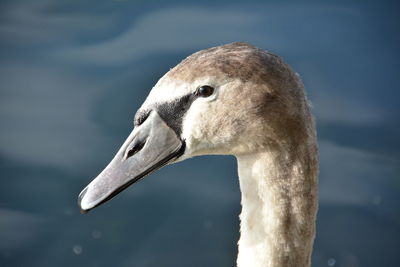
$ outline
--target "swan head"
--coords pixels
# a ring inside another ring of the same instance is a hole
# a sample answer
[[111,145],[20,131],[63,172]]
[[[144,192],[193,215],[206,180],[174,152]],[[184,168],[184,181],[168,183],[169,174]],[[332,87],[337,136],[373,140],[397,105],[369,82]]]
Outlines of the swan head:
[[304,121],[308,114],[307,105],[301,83],[291,69],[277,56],[245,43],[233,43],[200,51],[188,57],[162,77],[153,88],[135,116],[134,129],[109,165],[81,192],[78,202],[82,211],[87,211],[105,202],[130,185],[155,170],[165,165],[199,155],[214,154],[240,155],[283,146],[291,146],[296,142],[301,142],[301,136],[307,135],[307,125]]

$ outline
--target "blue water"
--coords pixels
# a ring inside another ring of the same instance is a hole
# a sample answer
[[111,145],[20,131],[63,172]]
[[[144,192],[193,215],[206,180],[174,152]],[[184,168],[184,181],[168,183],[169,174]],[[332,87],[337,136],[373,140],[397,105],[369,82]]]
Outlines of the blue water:
[[400,131],[399,114],[400,44],[398,6],[394,2],[374,1],[226,1],[216,2],[180,1],[66,1],[34,0],[30,1],[1,1],[0,14],[0,266],[147,266],[235,266],[239,225],[240,197],[234,157],[200,157],[166,167],[125,191],[113,200],[85,215],[80,215],[76,202],[79,191],[106,166],[130,131],[134,114],[158,79],[167,71],[188,55],[200,49],[235,41],[245,41],[280,55],[300,74],[306,86],[317,120],[321,159],[320,198],[313,266],[367,267],[398,266],[400,231]]

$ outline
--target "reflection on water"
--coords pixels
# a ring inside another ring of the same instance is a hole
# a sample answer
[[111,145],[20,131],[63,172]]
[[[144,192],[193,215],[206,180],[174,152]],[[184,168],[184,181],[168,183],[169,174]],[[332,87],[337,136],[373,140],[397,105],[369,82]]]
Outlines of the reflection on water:
[[317,117],[321,157],[320,198],[313,266],[397,266],[396,256],[400,234],[400,214],[397,205],[400,199],[399,159],[400,135],[397,81],[399,65],[397,50],[400,42],[395,31],[398,23],[394,5],[346,3],[336,4],[283,3],[222,4],[212,7],[177,2],[168,6],[157,6],[131,1],[99,1],[93,6],[75,2],[42,0],[6,3],[1,10],[0,43],[1,70],[0,111],[1,132],[0,147],[0,266],[234,266],[237,248],[240,202],[235,160],[231,157],[201,157],[167,167],[124,192],[112,201],[84,216],[80,215],[76,203],[77,194],[109,161],[129,132],[133,115],[145,98],[149,90],[162,75],[186,56],[199,49],[234,41],[247,41],[281,55],[302,75]]

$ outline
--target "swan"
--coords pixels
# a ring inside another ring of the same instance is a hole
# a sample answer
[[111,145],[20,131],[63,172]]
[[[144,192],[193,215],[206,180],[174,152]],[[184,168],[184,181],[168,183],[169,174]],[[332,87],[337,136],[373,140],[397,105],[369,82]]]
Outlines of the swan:
[[108,200],[130,185],[163,166],[199,155],[214,154],[234,155],[237,159],[242,210],[240,216],[240,238],[238,242],[237,267],[305,267],[310,266],[312,248],[315,235],[315,225],[317,206],[318,153],[314,120],[300,79],[280,57],[247,43],[236,42],[199,51],[191,55],[164,75],[156,84],[135,116],[133,130],[110,163],[79,195],[78,202],[82,211],[87,212]]

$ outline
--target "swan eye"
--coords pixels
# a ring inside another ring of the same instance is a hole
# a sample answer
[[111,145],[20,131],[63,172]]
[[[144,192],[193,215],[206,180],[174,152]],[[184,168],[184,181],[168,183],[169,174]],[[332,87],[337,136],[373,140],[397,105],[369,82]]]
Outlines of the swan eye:
[[214,88],[210,86],[206,85],[204,86],[202,86],[197,89],[195,94],[198,96],[203,97],[208,97],[212,95],[214,91]]

